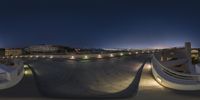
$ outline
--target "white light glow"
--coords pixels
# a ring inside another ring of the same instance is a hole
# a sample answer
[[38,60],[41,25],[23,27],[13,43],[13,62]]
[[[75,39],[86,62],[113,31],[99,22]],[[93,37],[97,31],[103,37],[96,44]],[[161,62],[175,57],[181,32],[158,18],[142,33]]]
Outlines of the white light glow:
[[123,56],[125,54],[121,53],[120,52],[120,56]]
[[70,59],[75,59],[75,57],[73,56],[71,56]]
[[24,65],[24,68],[28,68],[28,65]]
[[50,56],[50,59],[54,58],[54,56]]
[[32,71],[29,69],[28,69],[24,71],[25,76],[31,76],[32,75]]
[[156,80],[160,83],[163,81],[158,77],[156,77]]
[[144,52],[145,51],[142,51],[142,55]]
[[112,54],[110,54],[110,57],[114,57],[114,55]]
[[144,66],[144,70],[150,71],[152,66],[150,65],[152,64],[147,64]]
[[102,56],[100,54],[96,57],[98,58],[102,58]]
[[88,59],[88,56],[86,55],[85,54],[84,59]]

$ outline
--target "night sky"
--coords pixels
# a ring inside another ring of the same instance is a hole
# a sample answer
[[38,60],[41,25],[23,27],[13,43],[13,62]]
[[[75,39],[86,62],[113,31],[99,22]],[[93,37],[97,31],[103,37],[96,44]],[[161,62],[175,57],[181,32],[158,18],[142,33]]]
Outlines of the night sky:
[[183,46],[185,41],[191,41],[194,47],[200,47],[200,0],[159,0],[155,1],[149,0],[78,0],[32,0],[2,0],[0,3],[0,48],[7,47],[25,47],[30,45],[43,44],[56,44],[74,47],[95,48],[151,48],[166,47]]

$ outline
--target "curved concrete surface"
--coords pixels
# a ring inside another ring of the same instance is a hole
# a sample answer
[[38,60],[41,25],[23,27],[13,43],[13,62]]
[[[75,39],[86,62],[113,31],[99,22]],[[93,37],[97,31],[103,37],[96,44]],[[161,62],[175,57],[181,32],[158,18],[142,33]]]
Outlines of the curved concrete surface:
[[1,73],[4,74],[4,77],[1,78],[7,78],[1,81],[0,79],[0,90],[7,89],[13,87],[19,83],[22,79],[24,75],[23,65],[24,64],[20,62],[22,61],[14,61],[14,66],[5,65],[1,65],[0,63],[0,67],[4,67],[9,70],[7,71],[9,72]]
[[187,91],[196,90],[200,90],[200,81],[198,80],[200,76],[200,75],[196,75],[184,74],[176,72],[166,69],[168,68],[164,69],[161,69],[166,66],[161,65],[159,61],[154,57],[152,59],[152,71],[153,75],[158,83],[166,87],[177,90],[183,90]]
[[[141,72],[143,73],[142,74],[139,85],[138,90],[133,97],[127,98],[121,98],[123,99],[118,98],[118,100],[150,100],[148,99],[156,100],[160,99],[165,100],[175,99],[176,100],[199,100],[199,91],[178,91],[166,88],[157,83],[154,78],[152,74],[151,67],[149,63],[145,64],[143,71],[137,71],[136,72],[134,75],[136,75],[134,79],[134,83],[136,83],[135,81],[137,77],[138,72],[139,72],[140,72],[138,76],[140,76]],[[13,87],[5,90],[0,90],[0,99],[5,100],[63,100],[63,98],[52,98],[46,97],[42,95],[41,94],[38,90],[36,83],[35,85],[35,80],[33,76],[27,76],[23,78],[23,79],[20,83]],[[134,61],[137,63],[138,63],[140,57],[135,57],[133,61]],[[71,98],[64,98],[66,100],[71,100]],[[132,94],[133,91],[127,91]],[[141,65],[142,64],[135,64],[137,65]],[[137,86],[138,85],[134,86],[137,87]],[[129,89],[130,90],[133,88]]]
[[104,97],[104,96],[108,97],[112,95],[117,96],[114,94],[121,94],[119,93],[123,91],[123,92],[127,89],[133,89],[129,87],[133,83],[134,77],[142,64],[143,63],[145,58],[143,57],[137,57],[137,60],[134,56],[130,56],[128,57],[124,57],[107,59],[91,60],[76,61],[70,60],[52,59],[40,60],[39,59],[34,61],[29,62],[30,67],[31,67],[34,72],[35,76],[40,92],[47,96],[54,97]]

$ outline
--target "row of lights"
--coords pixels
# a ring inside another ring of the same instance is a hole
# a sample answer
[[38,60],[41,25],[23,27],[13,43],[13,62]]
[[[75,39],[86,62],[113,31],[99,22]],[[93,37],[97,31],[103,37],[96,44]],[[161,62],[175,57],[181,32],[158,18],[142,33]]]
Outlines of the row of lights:
[[[100,55],[97,55],[98,60],[99,59],[103,58],[102,55],[98,54]],[[84,55],[83,59],[89,59],[88,55]],[[109,53],[109,57],[114,57],[114,54],[111,53],[110,55]],[[70,59],[76,59],[75,56],[71,56]],[[120,56],[123,56],[125,54],[121,53],[120,52]],[[133,53],[130,52],[127,54],[131,55]]]
[[[36,56],[30,55],[31,56],[26,55],[24,56],[12,56],[9,58],[40,58],[38,57],[44,58],[48,58],[52,59],[55,57],[53,55],[49,56],[44,56],[46,55],[41,56],[37,55]],[[89,59],[89,56],[88,55],[84,55],[83,58],[84,59]],[[97,58],[100,58],[98,59],[103,58],[101,54],[97,55]],[[69,59],[76,59],[75,56],[72,55]],[[112,54],[109,54],[109,57],[114,57],[114,54],[110,53]],[[119,53],[120,56],[123,56],[125,54],[123,53]],[[129,51],[128,55],[132,55],[131,51],[130,53]],[[10,57],[2,57],[3,59],[8,58]],[[135,52],[135,54],[139,54],[139,52]]]
[[[31,55],[29,56],[25,55],[27,56],[12,56],[8,57],[10,56],[4,57],[0,57],[1,58],[5,59],[6,58],[35,58],[33,57],[38,58],[41,56],[37,55],[35,56]],[[48,57],[44,55],[40,57],[45,58]],[[53,56],[49,56],[50,59],[51,57],[51,59],[55,57]]]

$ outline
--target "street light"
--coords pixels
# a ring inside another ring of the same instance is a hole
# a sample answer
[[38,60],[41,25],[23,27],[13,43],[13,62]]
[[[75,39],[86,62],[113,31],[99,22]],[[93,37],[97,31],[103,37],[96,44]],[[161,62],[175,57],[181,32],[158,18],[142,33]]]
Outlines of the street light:
[[88,56],[86,55],[85,54],[84,59],[88,59]]
[[123,56],[125,54],[121,53],[120,52],[120,56]]
[[160,83],[163,81],[158,77],[156,77],[156,80]]
[[98,58],[102,58],[102,56],[100,54],[96,57]]
[[73,56],[71,56],[70,59],[75,59],[75,57]]
[[114,55],[112,54],[110,54],[110,57],[114,57]]
[[133,53],[130,52],[127,54],[131,55]]
[[54,58],[54,56],[50,56],[50,59]]
[[28,65],[24,65],[24,68],[29,68]]
[[31,76],[32,75],[32,71],[29,69],[25,69],[24,71],[24,75],[27,76]]

